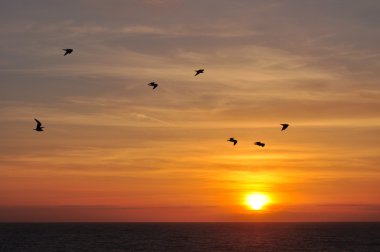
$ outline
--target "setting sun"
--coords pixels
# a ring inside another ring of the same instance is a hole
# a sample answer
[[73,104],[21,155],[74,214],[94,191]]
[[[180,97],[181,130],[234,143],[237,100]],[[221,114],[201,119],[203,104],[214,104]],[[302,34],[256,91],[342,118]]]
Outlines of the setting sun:
[[259,193],[254,193],[246,196],[246,200],[245,201],[248,206],[253,210],[261,210],[263,207],[269,203],[269,197],[266,195]]

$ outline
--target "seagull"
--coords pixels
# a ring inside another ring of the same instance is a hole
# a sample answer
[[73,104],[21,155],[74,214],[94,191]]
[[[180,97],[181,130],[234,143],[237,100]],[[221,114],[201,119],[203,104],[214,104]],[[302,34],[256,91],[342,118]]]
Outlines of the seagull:
[[232,137],[226,141],[229,141],[234,143],[234,145],[236,145],[238,141]]
[[33,130],[37,131],[41,131],[39,132],[43,131],[43,129],[44,127],[40,125],[42,125],[40,121],[36,119],[33,120],[35,120],[37,124],[35,129]]
[[71,54],[73,51],[73,49],[61,49],[65,51],[65,54],[62,56],[66,56],[67,54]]
[[264,147],[265,145],[265,143],[260,142],[256,142],[253,144],[260,146],[260,147]]
[[279,124],[283,126],[282,127],[281,131],[286,130],[289,126],[289,124]]
[[204,73],[204,69],[198,69],[200,70],[195,70],[196,74],[194,75],[196,76],[202,73]]
[[158,84],[154,82],[150,82],[149,84],[148,82],[148,86],[152,86],[154,90],[156,87],[157,89]]

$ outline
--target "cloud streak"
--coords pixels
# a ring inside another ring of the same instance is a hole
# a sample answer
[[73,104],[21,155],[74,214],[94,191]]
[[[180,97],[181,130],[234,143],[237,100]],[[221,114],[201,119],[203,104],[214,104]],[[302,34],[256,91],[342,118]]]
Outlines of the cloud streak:
[[[295,215],[300,214],[302,220],[311,220],[314,206],[330,220],[339,219],[339,211],[344,212],[347,219],[355,219],[354,214],[369,214],[374,221],[376,212],[368,212],[370,207],[379,205],[377,186],[380,178],[378,168],[380,109],[379,96],[379,2],[372,0],[342,2],[337,0],[320,2],[300,1],[230,1],[226,0],[190,1],[173,0],[113,1],[83,0],[75,3],[41,0],[33,3],[3,2],[0,11],[0,114],[2,129],[0,133],[0,169],[4,182],[0,186],[1,191],[9,192],[1,200],[1,206],[51,206],[61,199],[60,205],[75,206],[98,206],[103,204],[127,209],[153,202],[154,207],[191,206],[192,210],[162,210],[173,214],[173,218],[151,219],[149,210],[136,209],[130,220],[251,220],[253,215],[242,212],[241,200],[248,191],[270,192],[277,201],[277,210],[262,220],[298,220]],[[90,220],[122,220],[121,211],[99,211]],[[35,135],[33,118],[39,118],[47,128],[43,134]],[[268,144],[264,149],[256,149],[252,142],[261,140]],[[239,139],[238,145],[232,148],[226,141],[230,136]],[[68,220],[85,218],[85,214],[76,215],[74,206]],[[62,57],[62,48],[74,48],[74,54]],[[160,87],[153,92],[146,84],[152,81],[159,83]],[[280,132],[279,123],[290,123],[288,131]],[[204,68],[206,74],[194,77],[194,69]],[[286,198],[293,198],[298,205],[292,208]],[[216,206],[198,215],[203,206]],[[55,219],[61,210],[54,210],[51,219]]]

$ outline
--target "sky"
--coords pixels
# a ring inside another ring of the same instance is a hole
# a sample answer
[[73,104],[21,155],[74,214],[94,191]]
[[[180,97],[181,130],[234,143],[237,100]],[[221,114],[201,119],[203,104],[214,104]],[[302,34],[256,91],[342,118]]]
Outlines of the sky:
[[[325,0],[319,1],[297,0],[77,0],[59,0],[12,1],[0,0],[0,222],[124,221],[128,222],[163,221],[244,221],[380,221],[380,28],[380,0]],[[262,211],[254,211],[245,204],[245,197],[251,193],[262,193],[271,199]],[[45,132],[36,132],[34,118],[38,118],[45,127]],[[62,48],[74,48],[73,54],[63,57]],[[153,91],[146,83],[156,81],[160,86]],[[206,72],[194,78],[194,70],[204,68]],[[236,147],[226,140],[234,136],[238,141]],[[282,133],[280,123],[289,123],[290,127]],[[255,141],[266,142],[264,149],[254,145]]]

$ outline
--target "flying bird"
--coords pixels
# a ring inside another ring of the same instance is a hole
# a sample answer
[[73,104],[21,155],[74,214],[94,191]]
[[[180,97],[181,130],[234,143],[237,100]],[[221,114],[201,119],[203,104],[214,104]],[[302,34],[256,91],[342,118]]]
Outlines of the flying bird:
[[158,84],[154,82],[150,82],[149,84],[148,82],[148,86],[152,86],[153,88],[154,89],[158,87]]
[[40,132],[43,131],[43,127],[44,128],[39,120],[35,119],[33,120],[35,120],[37,124],[35,129],[33,130],[38,131]]
[[64,55],[62,56],[65,56],[72,53],[73,51],[73,49],[61,49],[65,51]]
[[289,124],[279,124],[283,126],[282,127],[281,131],[286,130],[289,126]]
[[229,141],[234,143],[234,145],[236,145],[238,141],[232,137],[226,141]]
[[256,142],[253,144],[260,146],[260,147],[264,147],[265,145],[265,143],[260,142]]
[[196,74],[194,75],[196,76],[200,74],[204,73],[204,69],[198,69],[200,70],[195,70]]

